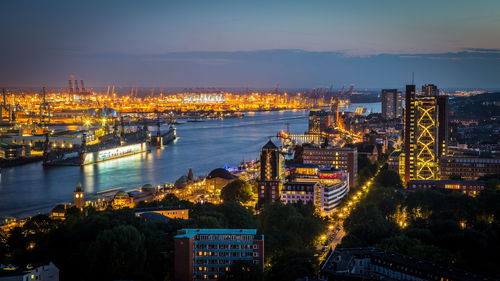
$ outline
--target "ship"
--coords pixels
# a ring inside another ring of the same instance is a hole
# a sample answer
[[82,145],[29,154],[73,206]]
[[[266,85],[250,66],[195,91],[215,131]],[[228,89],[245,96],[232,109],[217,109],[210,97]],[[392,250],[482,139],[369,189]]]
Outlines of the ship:
[[94,151],[90,151],[79,153],[79,164],[82,165],[92,164],[100,162],[114,159],[131,155],[148,151],[150,150],[150,144],[146,141],[142,142],[116,146],[111,148],[101,149]]
[[168,132],[162,133],[159,126],[158,127],[156,136],[151,138],[151,146],[156,147],[161,147],[171,142],[176,139],[176,128],[170,124]]
[[48,148],[48,134],[46,137],[46,143],[43,155],[43,166],[81,166],[100,162],[150,151],[150,135],[146,128],[141,128],[134,132],[124,133],[123,130],[119,137],[117,133],[108,134],[101,138],[102,142],[92,145],[85,145],[85,141],[82,141],[82,146],[74,149],[54,150],[50,151]]

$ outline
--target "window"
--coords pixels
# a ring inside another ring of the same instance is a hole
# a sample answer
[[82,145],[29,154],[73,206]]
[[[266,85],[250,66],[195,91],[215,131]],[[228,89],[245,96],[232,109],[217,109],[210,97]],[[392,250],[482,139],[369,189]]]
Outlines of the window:
[[259,245],[258,244],[254,244],[253,247],[253,249],[258,249],[259,247]]

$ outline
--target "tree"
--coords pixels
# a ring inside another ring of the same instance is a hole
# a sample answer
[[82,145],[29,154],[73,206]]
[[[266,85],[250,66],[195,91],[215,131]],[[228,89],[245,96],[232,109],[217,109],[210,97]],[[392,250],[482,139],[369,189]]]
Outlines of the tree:
[[259,229],[264,235],[266,240],[265,245],[265,252],[266,258],[271,258],[281,252],[286,248],[302,249],[307,248],[314,248],[315,240],[324,230],[325,224],[321,217],[314,213],[314,208],[308,205],[296,204],[283,204],[279,201],[271,204],[266,204],[259,217]]
[[496,190],[500,189],[500,179],[498,178],[491,178],[493,179],[489,179],[486,183],[485,189],[492,190]]
[[247,203],[253,198],[253,194],[252,187],[249,183],[244,180],[240,179],[236,179],[224,187],[221,192],[221,199],[225,201],[235,201],[243,203]]
[[377,176],[375,180],[376,184],[380,186],[393,187],[397,189],[399,189],[403,188],[403,185],[400,177],[399,174],[393,171],[389,170],[381,170]]
[[129,225],[121,225],[109,230],[105,230],[98,235],[95,241],[89,245],[90,266],[91,272],[98,273],[105,279],[109,279],[138,278],[141,270],[144,266],[146,255],[144,244],[145,237],[133,226]]
[[294,280],[314,275],[315,267],[317,263],[317,259],[314,257],[314,253],[308,249],[287,249],[282,253],[272,259],[271,262],[272,267],[269,270],[268,275],[266,279],[275,281],[276,280]]

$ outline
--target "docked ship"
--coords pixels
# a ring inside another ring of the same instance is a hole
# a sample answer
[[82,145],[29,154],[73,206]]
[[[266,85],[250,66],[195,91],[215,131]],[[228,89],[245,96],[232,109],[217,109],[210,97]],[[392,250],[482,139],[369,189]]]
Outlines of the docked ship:
[[150,146],[148,141],[143,141],[143,142],[121,145],[105,149],[92,151],[83,152],[79,153],[79,164],[82,165],[92,164],[108,160],[114,159],[131,155],[148,151],[150,150]]
[[100,143],[92,145],[85,145],[84,141],[81,147],[76,149],[56,150],[50,151],[46,145],[43,156],[43,166],[78,166],[96,163],[140,153],[150,151],[150,135],[146,128],[141,128],[136,131],[127,133],[122,132],[119,137],[117,132],[103,136]]
[[161,133],[160,126],[158,126],[156,135],[155,137],[151,137],[151,146],[156,147],[161,147],[167,144],[176,139],[176,128],[170,124],[168,132]]

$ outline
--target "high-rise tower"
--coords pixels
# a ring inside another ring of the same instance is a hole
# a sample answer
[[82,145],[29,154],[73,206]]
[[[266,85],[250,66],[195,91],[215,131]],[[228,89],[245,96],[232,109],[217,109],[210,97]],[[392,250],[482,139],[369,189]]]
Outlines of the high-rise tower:
[[280,199],[280,191],[284,181],[284,158],[275,144],[270,139],[262,149],[260,156],[260,172],[258,194],[258,205],[261,206],[266,203],[270,203]]
[[446,155],[448,144],[448,96],[439,96],[439,91],[435,85],[423,85],[421,95],[416,95],[415,85],[406,85],[405,107],[404,158],[404,174],[405,184],[412,180],[435,180],[440,178],[439,174],[438,163],[440,156]]
[[382,116],[387,119],[401,118],[402,114],[402,93],[395,89],[382,89]]

